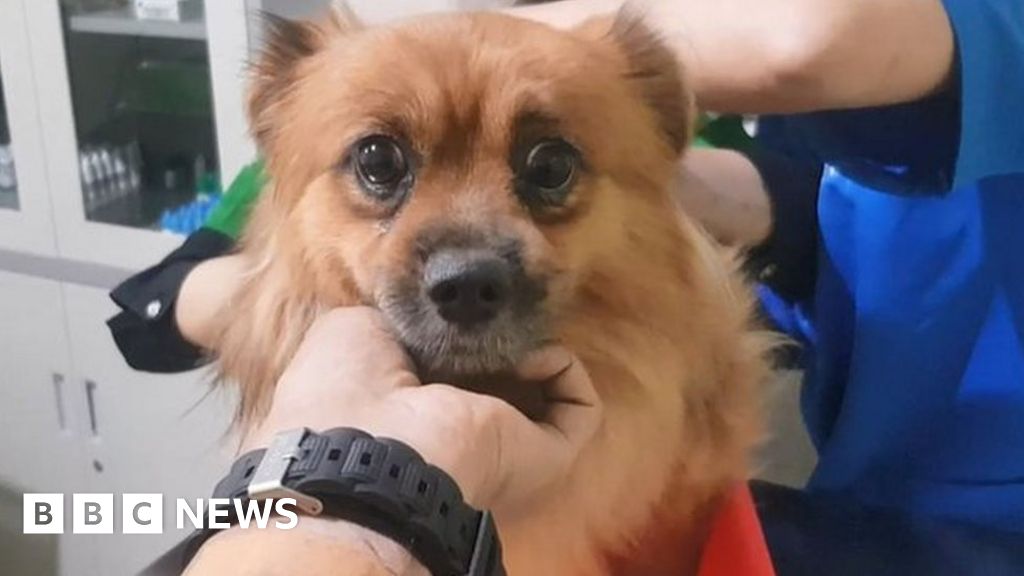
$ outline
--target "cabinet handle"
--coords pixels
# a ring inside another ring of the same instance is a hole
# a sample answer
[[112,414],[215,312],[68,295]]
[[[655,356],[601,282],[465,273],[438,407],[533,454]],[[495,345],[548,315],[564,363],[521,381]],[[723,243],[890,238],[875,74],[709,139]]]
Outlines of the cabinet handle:
[[85,385],[90,428],[91,433],[93,437],[98,437],[98,426],[97,421],[95,397],[97,385],[93,380],[86,380]]
[[56,409],[59,429],[63,432],[67,432],[67,424],[65,408],[64,389],[65,377],[60,373],[54,372],[52,375],[52,381],[54,389]]

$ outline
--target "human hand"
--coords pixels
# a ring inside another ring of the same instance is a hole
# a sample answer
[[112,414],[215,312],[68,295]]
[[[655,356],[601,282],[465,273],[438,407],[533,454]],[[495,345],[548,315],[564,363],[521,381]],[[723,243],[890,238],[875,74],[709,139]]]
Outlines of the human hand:
[[347,308],[330,311],[315,322],[275,390],[270,411],[245,442],[249,448],[266,445],[277,432],[302,427],[320,431],[341,426],[358,428],[376,436],[396,439],[413,447],[428,462],[446,471],[456,480],[467,502],[478,508],[512,511],[532,501],[541,491],[567,474],[579,453],[596,431],[602,418],[602,405],[582,364],[564,348],[550,347],[531,356],[517,368],[517,375],[525,385],[543,386],[546,405],[544,420],[534,422],[502,400],[438,383],[422,385],[400,344],[393,338],[381,314],[369,308]]

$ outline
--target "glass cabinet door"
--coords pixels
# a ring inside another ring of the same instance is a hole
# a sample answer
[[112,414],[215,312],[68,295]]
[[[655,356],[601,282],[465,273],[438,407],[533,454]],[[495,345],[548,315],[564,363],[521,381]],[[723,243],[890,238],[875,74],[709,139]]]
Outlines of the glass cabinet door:
[[121,0],[60,0],[65,56],[77,145],[77,167],[85,219],[91,222],[184,234],[198,226],[206,212],[214,206],[220,190],[219,165],[203,0],[168,2]]
[[0,252],[15,252],[51,256],[57,253],[51,217],[51,211],[38,103],[39,99],[33,72],[29,32],[26,25],[25,0],[0,0]]
[[7,108],[4,95],[3,70],[0,66],[0,209],[17,210],[19,206],[17,187],[17,175],[13,151],[12,140],[9,125]]
[[255,158],[255,149],[247,135],[244,111],[244,70],[249,56],[248,21],[244,0],[19,0],[24,2],[39,100],[39,122],[45,147],[58,253],[65,258],[130,270],[149,266],[182,242],[182,236],[198,226],[218,198],[223,182]]

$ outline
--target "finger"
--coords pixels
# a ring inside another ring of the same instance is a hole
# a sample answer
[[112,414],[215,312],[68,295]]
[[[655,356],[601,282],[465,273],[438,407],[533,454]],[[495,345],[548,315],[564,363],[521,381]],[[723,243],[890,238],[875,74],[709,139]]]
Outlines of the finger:
[[517,410],[510,406],[500,423],[498,436],[502,445],[498,464],[500,480],[493,498],[506,514],[513,515],[528,506],[568,476],[580,452],[581,445],[571,442],[564,433],[548,423],[538,423],[530,420]]
[[574,361],[574,357],[565,347],[555,345],[542,348],[527,355],[525,359],[516,366],[515,372],[517,377],[528,382],[537,382],[549,380],[564,370]]
[[548,409],[542,423],[550,426],[563,435],[570,444],[577,448],[581,447],[591,439],[601,423],[603,415],[603,404],[586,369],[578,358],[572,357],[572,362],[560,372],[544,383],[545,400]]
[[547,386],[561,395],[550,403],[548,413],[542,422],[534,421],[512,405],[493,397],[467,393],[462,398],[486,407],[490,414],[487,420],[497,436],[497,475],[500,479],[494,498],[500,501],[504,510],[511,511],[528,504],[547,488],[565,478],[570,472],[581,450],[593,436],[600,423],[602,411],[600,400],[580,362],[570,355],[571,361]]
[[[422,456],[455,477],[473,505],[488,508],[499,506],[504,510],[529,502],[542,489],[566,475],[575,457],[575,451],[560,433],[530,420],[511,405],[495,397],[455,388],[445,384],[429,384],[413,390],[403,391],[399,394],[418,407],[418,416],[399,430],[399,434],[416,434],[413,443],[428,451]],[[448,440],[439,445],[428,440],[442,429],[447,429]],[[415,425],[431,421],[433,434],[415,430]]]

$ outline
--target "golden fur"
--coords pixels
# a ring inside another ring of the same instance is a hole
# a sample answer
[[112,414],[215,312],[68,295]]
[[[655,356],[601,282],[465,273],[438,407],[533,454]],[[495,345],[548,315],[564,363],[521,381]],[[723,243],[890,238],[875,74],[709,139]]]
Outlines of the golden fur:
[[[495,14],[425,17],[390,28],[362,30],[341,16],[317,25],[275,22],[269,49],[255,70],[250,106],[253,128],[267,162],[270,184],[255,212],[242,249],[252,262],[248,281],[229,313],[218,349],[224,378],[242,383],[241,421],[248,426],[264,412],[271,390],[311,321],[322,309],[355,304],[379,305],[382,284],[414,267],[416,235],[428,227],[454,222],[469,228],[505,230],[523,240],[525,267],[549,281],[544,307],[555,335],[581,358],[606,405],[603,425],[563,484],[528,509],[497,517],[512,576],[677,575],[693,572],[710,514],[723,491],[747,477],[749,451],[759,432],[757,388],[767,374],[765,355],[772,339],[751,326],[752,298],[733,261],[674,206],[670,191],[676,164],[690,133],[691,103],[673,56],[634,18],[593,22],[569,33]],[[566,207],[549,214],[533,215],[510,193],[509,143],[523,110],[544,116],[582,150],[588,167]],[[357,137],[399,125],[423,158],[411,199],[397,214],[385,214],[361,197],[338,163]]]

